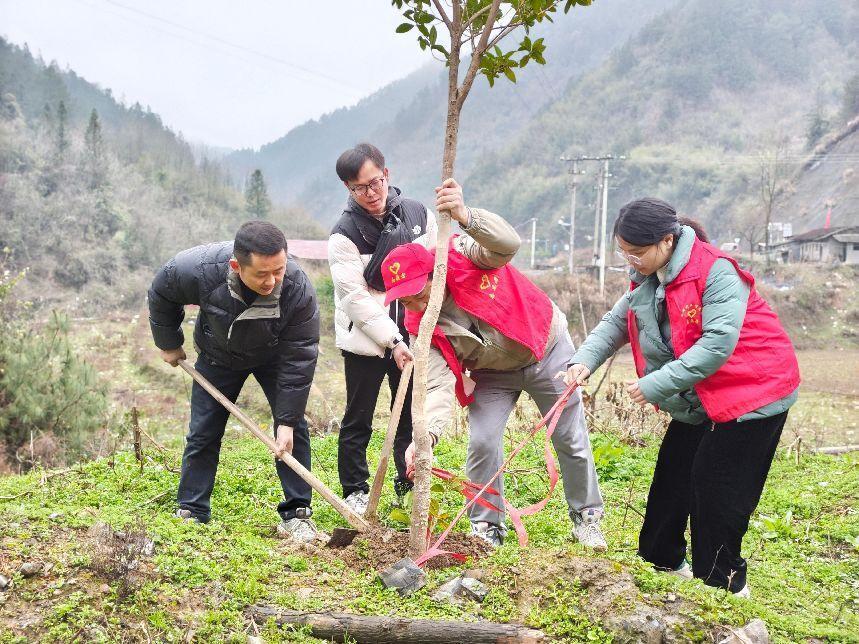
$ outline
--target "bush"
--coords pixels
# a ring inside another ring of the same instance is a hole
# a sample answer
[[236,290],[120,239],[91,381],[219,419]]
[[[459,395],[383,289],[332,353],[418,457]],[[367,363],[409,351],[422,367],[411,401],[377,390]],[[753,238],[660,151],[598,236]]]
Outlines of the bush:
[[[10,305],[4,301],[17,278],[10,278],[8,272],[0,281],[0,310],[3,314],[0,336],[0,440],[10,457],[25,443],[35,444],[45,437],[62,441],[66,459],[78,454],[87,437],[105,425],[108,407],[106,388],[100,383],[92,366],[75,356],[68,338],[68,318],[61,313],[53,312],[48,323],[41,330],[15,314]],[[29,467],[36,463],[23,461]]]

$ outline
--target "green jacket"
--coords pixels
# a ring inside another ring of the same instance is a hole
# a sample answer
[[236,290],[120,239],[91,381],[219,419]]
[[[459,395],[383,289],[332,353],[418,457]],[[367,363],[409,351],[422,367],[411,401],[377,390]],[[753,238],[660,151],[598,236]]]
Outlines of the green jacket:
[[[624,294],[590,334],[571,360],[571,364],[581,363],[593,372],[611,355],[628,342],[627,314],[630,309],[635,313],[638,326],[650,342],[642,342],[641,350],[646,363],[645,374],[638,382],[643,396],[682,423],[699,424],[709,419],[693,387],[696,383],[717,371],[729,358],[736,346],[745,315],[750,289],[727,259],[719,259],[712,265],[702,298],[702,337],[688,350],[675,360],[671,339],[671,328],[665,305],[665,286],[677,276],[689,260],[695,233],[689,226],[683,226],[674,251],[667,265],[653,275],[645,276],[631,269],[630,277],[638,286]],[[772,416],[787,410],[797,399],[797,390],[788,396],[742,416],[739,421]]]

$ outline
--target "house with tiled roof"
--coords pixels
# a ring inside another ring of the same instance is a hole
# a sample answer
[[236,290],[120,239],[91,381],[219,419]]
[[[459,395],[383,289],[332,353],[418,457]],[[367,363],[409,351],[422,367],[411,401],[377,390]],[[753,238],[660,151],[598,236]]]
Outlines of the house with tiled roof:
[[844,226],[840,227],[819,228],[811,230],[792,237],[771,247],[771,251],[773,258],[783,263],[794,263],[803,262],[829,264],[848,264],[859,265],[859,226]]

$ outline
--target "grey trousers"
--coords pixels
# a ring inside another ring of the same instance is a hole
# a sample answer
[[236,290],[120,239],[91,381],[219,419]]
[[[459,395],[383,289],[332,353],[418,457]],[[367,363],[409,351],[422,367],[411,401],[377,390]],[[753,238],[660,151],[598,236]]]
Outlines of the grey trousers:
[[[546,414],[566,387],[561,379],[553,379],[559,371],[564,371],[575,350],[566,332],[542,360],[528,367],[513,371],[475,370],[470,375],[476,383],[473,402],[469,406],[469,441],[466,465],[466,475],[471,481],[483,485],[498,469],[504,461],[503,437],[507,420],[522,392],[527,392],[534,400],[541,414]],[[571,516],[588,509],[603,512],[603,504],[583,412],[580,392],[575,391],[557,424],[552,440],[559,462],[565,496]],[[503,526],[504,514],[475,504],[469,512],[472,521],[484,521]],[[487,500],[503,510],[503,503],[499,497],[484,493]],[[491,485],[503,495],[503,474]]]

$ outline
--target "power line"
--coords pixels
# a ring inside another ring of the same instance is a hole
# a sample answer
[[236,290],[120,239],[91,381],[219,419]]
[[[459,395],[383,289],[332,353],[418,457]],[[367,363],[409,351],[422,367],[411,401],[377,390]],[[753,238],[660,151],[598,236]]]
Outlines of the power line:
[[[235,57],[237,51],[242,52],[287,68],[294,71],[289,76],[298,80],[315,82],[342,89],[346,88],[353,92],[359,93],[363,91],[345,81],[268,54],[227,40],[218,36],[191,28],[179,23],[123,4],[114,0],[102,0],[106,4],[142,16],[151,20],[189,33],[229,47],[230,51],[201,42],[184,38],[180,35],[166,29],[150,24],[149,27],[183,41],[209,50],[215,49]],[[128,17],[116,12],[107,10],[104,6],[93,5],[81,0],[77,0],[80,4],[108,13],[117,17],[131,21]],[[135,20],[134,24],[140,25]],[[244,60],[248,59],[240,56]]]
[[300,71],[311,76],[331,82],[341,87],[346,87],[360,92],[361,89],[339,79],[274,56],[232,42],[218,36],[197,30],[168,19],[128,6],[114,0],[104,0],[106,3],[149,18],[210,39],[236,49]]

